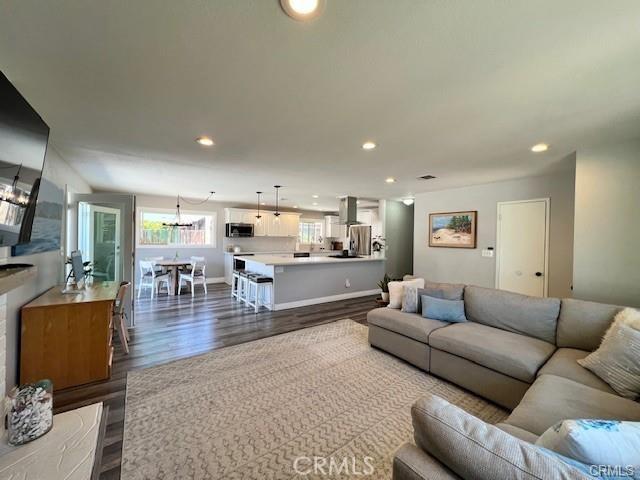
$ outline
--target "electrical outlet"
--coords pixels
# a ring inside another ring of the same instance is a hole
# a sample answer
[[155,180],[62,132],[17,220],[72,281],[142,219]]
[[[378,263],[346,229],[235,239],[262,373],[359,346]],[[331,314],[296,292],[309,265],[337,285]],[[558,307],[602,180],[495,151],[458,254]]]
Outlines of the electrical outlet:
[[350,288],[351,286],[350,281],[347,277],[347,279],[345,279],[345,288]]

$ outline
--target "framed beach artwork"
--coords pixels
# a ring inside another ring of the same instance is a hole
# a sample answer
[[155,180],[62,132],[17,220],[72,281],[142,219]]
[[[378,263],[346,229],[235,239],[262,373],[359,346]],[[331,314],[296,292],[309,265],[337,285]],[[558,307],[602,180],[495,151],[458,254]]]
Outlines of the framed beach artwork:
[[435,247],[462,248],[476,248],[476,235],[477,211],[464,211],[462,212],[434,213],[429,214],[429,247]]

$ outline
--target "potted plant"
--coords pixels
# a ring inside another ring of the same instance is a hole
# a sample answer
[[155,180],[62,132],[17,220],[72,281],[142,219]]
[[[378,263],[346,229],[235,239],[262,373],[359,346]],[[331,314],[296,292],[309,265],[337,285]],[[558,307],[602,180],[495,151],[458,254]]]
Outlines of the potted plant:
[[381,292],[382,300],[385,302],[389,302],[389,296],[388,283],[393,280],[388,276],[390,275],[386,274],[385,274],[383,278],[379,281],[377,285],[381,289],[382,293]]

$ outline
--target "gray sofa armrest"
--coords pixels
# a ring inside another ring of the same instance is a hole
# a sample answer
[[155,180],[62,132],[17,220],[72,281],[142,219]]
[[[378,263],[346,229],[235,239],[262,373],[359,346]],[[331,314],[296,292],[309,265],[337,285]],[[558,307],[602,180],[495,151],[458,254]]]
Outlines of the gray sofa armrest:
[[416,446],[410,443],[404,443],[397,451],[394,457],[393,464],[393,473],[392,480],[459,480],[460,478],[431,456]]
[[422,449],[440,461],[456,474],[465,479],[492,480],[507,479],[540,480],[552,479],[563,480],[586,480],[591,479],[575,468],[543,452],[533,445],[512,436],[494,426],[488,424],[441,398],[431,395],[417,401],[412,408],[413,425],[416,444]]

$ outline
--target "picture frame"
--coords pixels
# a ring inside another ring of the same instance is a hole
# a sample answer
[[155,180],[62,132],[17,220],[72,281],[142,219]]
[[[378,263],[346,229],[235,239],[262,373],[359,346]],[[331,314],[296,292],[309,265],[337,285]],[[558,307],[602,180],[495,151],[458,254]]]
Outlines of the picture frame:
[[429,247],[475,249],[477,241],[477,211],[460,211],[456,212],[429,213]]

